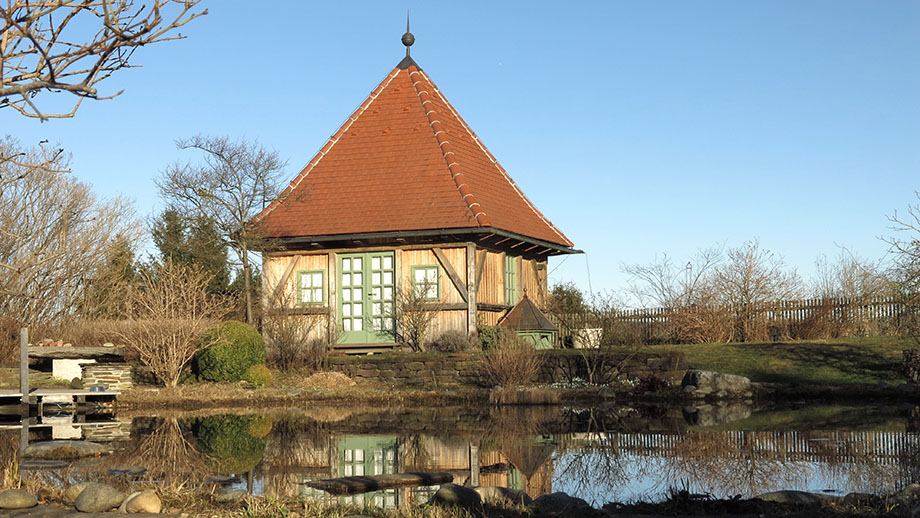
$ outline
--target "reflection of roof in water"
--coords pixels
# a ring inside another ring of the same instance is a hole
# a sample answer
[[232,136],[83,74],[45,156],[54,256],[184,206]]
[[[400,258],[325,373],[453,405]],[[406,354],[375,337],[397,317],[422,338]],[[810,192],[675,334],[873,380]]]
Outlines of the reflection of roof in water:
[[536,473],[550,460],[555,449],[555,444],[544,442],[538,442],[533,438],[527,438],[523,437],[518,440],[510,440],[503,443],[501,447],[501,451],[512,464],[516,468],[526,477],[530,478]]

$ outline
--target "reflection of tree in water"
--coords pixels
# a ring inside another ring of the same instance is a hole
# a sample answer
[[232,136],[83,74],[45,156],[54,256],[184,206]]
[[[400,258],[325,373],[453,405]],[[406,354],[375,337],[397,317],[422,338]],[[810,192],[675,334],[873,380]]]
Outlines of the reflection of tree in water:
[[495,447],[520,473],[523,479],[520,487],[533,497],[550,492],[553,470],[551,462],[556,445],[545,436],[546,428],[544,424],[558,419],[558,409],[551,407],[506,406],[492,407],[490,414],[490,423],[486,435],[485,442],[491,442]]
[[322,424],[308,418],[288,415],[275,422],[271,432],[266,438],[266,443],[262,466],[262,471],[264,478],[264,491],[266,495],[278,497],[299,497],[301,487],[299,483],[303,477],[316,478],[326,478],[332,475],[330,471],[330,433]]
[[718,497],[726,497],[738,494],[750,496],[778,488],[796,487],[807,475],[807,469],[802,463],[796,462],[781,448],[760,448],[756,445],[762,440],[768,443],[773,437],[773,432],[689,432],[679,437],[670,456],[662,456],[663,483],[671,487],[678,487],[689,484],[690,489],[707,491]]
[[880,432],[878,436],[871,432],[807,432],[801,434],[805,443],[805,459],[817,461],[816,472],[828,480],[838,480],[849,491],[879,493],[891,491],[898,485],[899,473],[899,463],[893,458],[884,458],[896,454],[877,442],[877,438],[889,436],[887,432]]
[[[611,496],[619,493],[637,473],[630,473],[630,460],[619,444],[618,433],[629,431],[621,412],[585,409],[577,413],[577,419],[583,432],[562,437],[560,452],[555,457],[556,477],[568,480],[573,485],[567,490],[597,504],[603,504]],[[649,463],[642,463],[641,469],[649,467]]]
[[175,416],[161,419],[140,419],[140,433],[132,435],[131,441],[108,456],[98,465],[82,469],[83,479],[87,479],[111,469],[122,469],[135,466],[146,468],[144,479],[170,490],[178,490],[202,483],[211,473],[202,454],[197,450],[190,432]]
[[0,487],[7,488],[13,487],[13,483],[17,481],[19,472],[18,467],[19,434],[3,433],[0,436]]

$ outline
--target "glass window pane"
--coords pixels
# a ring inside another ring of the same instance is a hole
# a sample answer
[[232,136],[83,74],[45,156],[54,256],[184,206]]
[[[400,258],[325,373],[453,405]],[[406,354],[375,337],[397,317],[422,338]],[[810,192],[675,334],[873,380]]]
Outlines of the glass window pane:
[[346,464],[344,467],[344,472],[345,476],[352,476],[353,473],[352,472],[353,466],[349,464]]
[[353,261],[353,270],[358,271],[358,270],[362,270],[362,259],[360,258],[354,258]]
[[348,317],[352,315],[352,305],[350,304],[343,304],[342,309],[343,316]]
[[386,269],[392,269],[393,267],[393,257],[391,256],[384,256],[383,259],[383,268]]
[[343,287],[350,286],[351,284],[351,278],[350,274],[346,273],[342,273],[342,280],[341,284]]
[[380,257],[372,257],[372,259],[371,268],[377,270],[375,269],[380,269],[381,259]]
[[344,330],[346,331],[350,331],[352,330],[351,319],[346,318],[344,319],[343,320]]
[[385,271],[383,275],[383,284],[393,284],[393,272],[389,271]]
[[426,269],[427,279],[428,281],[432,283],[436,283],[438,279],[438,269],[436,268],[432,268],[427,270]]
[[353,320],[353,330],[356,331],[362,331],[363,329],[363,323],[362,319],[358,318],[354,319]]
[[373,329],[376,331],[380,331],[382,328],[382,319],[380,318],[374,318],[373,321]]
[[361,316],[363,314],[362,311],[363,305],[360,303],[355,303],[351,306],[353,306],[353,315],[357,317],[357,316]]
[[363,449],[356,449],[355,452],[354,459],[355,457],[355,462],[364,462],[365,453]]
[[312,282],[314,287],[321,287],[323,282],[323,275],[321,272],[317,272],[312,274]]
[[355,273],[352,275],[352,279],[353,285],[357,286],[362,285],[363,281],[363,277],[361,273]]
[[353,288],[353,299],[357,301],[362,300],[363,296],[363,292],[362,288]]
[[383,299],[388,300],[392,300],[393,296],[393,288],[391,287],[385,287],[383,290]]
[[379,300],[381,296],[381,288],[379,287],[374,287],[372,290],[372,296],[371,296],[373,300]]
[[379,272],[373,272],[372,275],[372,279],[371,281],[373,285],[379,285],[381,280],[381,276]]
[[322,289],[320,288],[314,288],[312,291],[312,302],[321,302],[322,300]]
[[306,274],[302,274],[300,278],[301,287],[310,287],[311,285],[311,276]]
[[389,331],[393,329],[393,319],[388,318],[384,320],[384,328]]
[[346,258],[342,260],[342,267],[343,271],[347,271],[351,270],[351,259]]
[[347,288],[342,290],[342,298],[343,302],[346,302],[351,301],[351,294],[352,290]]
[[355,467],[355,476],[364,476],[365,474],[365,468],[364,464],[356,464]]
[[425,277],[425,270],[420,268],[421,269],[416,269],[414,272],[414,279],[416,283],[424,281]]
[[372,303],[372,315],[380,315],[382,312],[382,304],[378,303],[374,303],[373,305]]

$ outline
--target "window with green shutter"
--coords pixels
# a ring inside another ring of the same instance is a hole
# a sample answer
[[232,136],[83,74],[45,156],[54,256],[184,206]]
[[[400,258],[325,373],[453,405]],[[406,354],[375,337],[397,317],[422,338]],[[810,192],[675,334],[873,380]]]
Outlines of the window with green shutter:
[[514,306],[517,302],[517,292],[516,288],[517,284],[517,266],[516,257],[508,255],[505,255],[505,262],[504,269],[505,273],[504,277],[505,297],[505,304]]
[[426,300],[440,300],[439,279],[439,267],[436,265],[426,265],[422,266],[412,266],[412,288]]
[[298,271],[297,296],[298,304],[305,305],[312,305],[323,304],[324,273],[322,270]]

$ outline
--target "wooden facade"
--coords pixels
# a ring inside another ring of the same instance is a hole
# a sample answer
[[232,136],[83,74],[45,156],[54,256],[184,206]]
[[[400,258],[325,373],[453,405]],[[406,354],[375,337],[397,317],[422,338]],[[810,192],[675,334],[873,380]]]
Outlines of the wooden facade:
[[[358,349],[374,349],[374,344],[389,345],[402,341],[403,332],[394,319],[396,297],[417,285],[418,269],[436,270],[436,296],[431,301],[440,311],[429,329],[427,340],[433,340],[448,329],[474,334],[478,324],[495,325],[503,314],[521,299],[525,292],[537,305],[543,305],[547,291],[547,261],[545,257],[523,257],[512,252],[486,248],[473,242],[455,242],[432,245],[377,246],[319,250],[291,250],[267,252],[263,255],[264,306],[269,314],[284,313],[288,318],[301,319],[313,338],[321,339],[330,334],[340,343]],[[392,254],[392,287],[384,276],[389,271],[380,260],[377,270],[372,263],[356,281],[355,258],[363,259],[361,267],[376,256],[387,257]],[[351,261],[343,271],[343,258]]]

